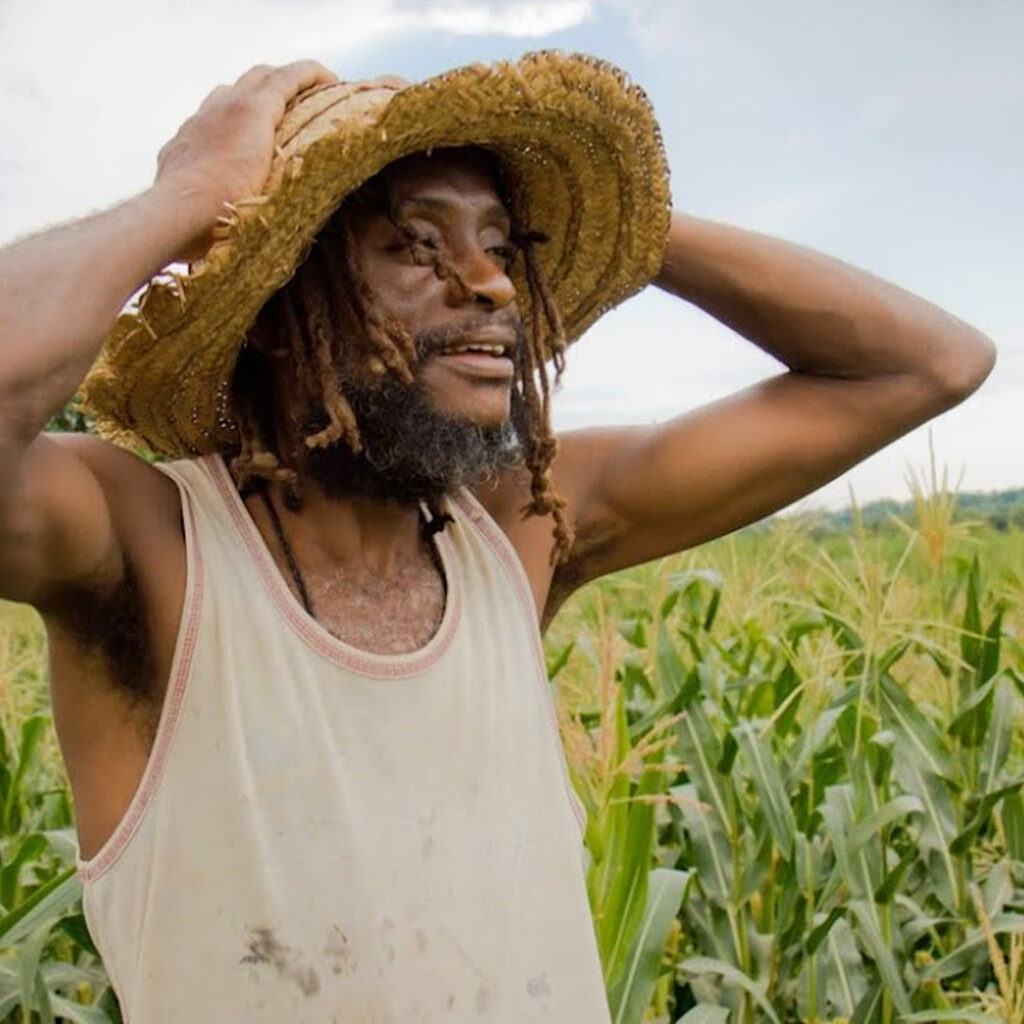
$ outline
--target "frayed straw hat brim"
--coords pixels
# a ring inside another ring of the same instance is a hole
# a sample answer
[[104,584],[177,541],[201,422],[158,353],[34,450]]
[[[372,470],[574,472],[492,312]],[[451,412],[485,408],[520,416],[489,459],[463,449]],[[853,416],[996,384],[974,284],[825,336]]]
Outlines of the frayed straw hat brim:
[[[82,388],[84,403],[103,435],[126,445],[177,458],[234,449],[238,438],[228,391],[238,352],[262,305],[294,274],[321,228],[348,194],[392,161],[409,154],[448,146],[481,145],[496,153],[509,178],[516,221],[548,236],[536,252],[561,314],[568,341],[576,340],[600,315],[648,283],[661,268],[670,216],[668,169],[658,127],[646,95],[617,68],[596,58],[545,51],[526,55],[517,62],[467,66],[407,87],[390,80],[322,86],[299,97],[288,109],[277,133],[277,152],[261,195],[234,204],[205,257],[183,274],[164,272],[149,283],[135,304],[119,316]],[[515,280],[523,319],[529,318],[529,288]]]

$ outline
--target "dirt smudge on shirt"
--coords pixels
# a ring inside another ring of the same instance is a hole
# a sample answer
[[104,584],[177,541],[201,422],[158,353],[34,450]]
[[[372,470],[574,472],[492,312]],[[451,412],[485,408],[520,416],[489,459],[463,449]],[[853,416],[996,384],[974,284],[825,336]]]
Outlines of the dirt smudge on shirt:
[[324,956],[332,972],[336,975],[353,975],[358,965],[358,961],[353,952],[348,937],[338,925],[332,925],[332,930],[323,951]]
[[528,979],[526,985],[527,992],[532,997],[539,997],[549,995],[551,990],[546,973],[542,973],[541,975]]
[[247,928],[247,953],[240,959],[239,963],[258,966],[265,965],[273,967],[278,976],[296,984],[302,993],[308,997],[315,995],[320,989],[320,979],[316,970],[311,966],[301,962],[301,958],[296,950],[281,943],[277,938],[271,928],[262,926]]

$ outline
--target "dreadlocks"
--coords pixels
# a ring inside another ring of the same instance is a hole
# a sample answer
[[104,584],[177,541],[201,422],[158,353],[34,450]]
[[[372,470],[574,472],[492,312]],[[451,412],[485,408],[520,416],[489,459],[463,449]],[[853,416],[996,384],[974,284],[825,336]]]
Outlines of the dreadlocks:
[[[308,449],[323,448],[342,440],[355,454],[362,450],[359,426],[352,407],[340,389],[336,367],[342,344],[359,347],[353,354],[377,376],[388,374],[411,386],[418,354],[414,337],[379,308],[363,274],[347,215],[355,206],[370,203],[383,210],[404,236],[414,263],[432,267],[437,276],[469,294],[469,289],[442,249],[429,246],[402,217],[385,173],[380,173],[351,195],[325,225],[291,279],[262,308],[240,354],[231,389],[241,443],[230,464],[243,493],[272,481],[280,483],[286,504],[295,512],[302,505],[297,471],[282,454],[272,450],[270,376],[264,351],[284,343],[294,362],[297,381],[303,396],[323,409],[327,425],[303,438]],[[565,516],[566,503],[554,490],[549,471],[558,447],[551,427],[549,360],[554,364],[556,385],[564,369],[565,331],[550,288],[534,252],[534,245],[547,239],[543,234],[513,226],[511,241],[522,258],[530,299],[530,316],[513,382],[523,409],[519,433],[523,459],[531,477],[531,499],[520,511],[525,515],[551,515],[554,523],[553,563],[565,563],[573,543],[572,529]],[[501,169],[486,151],[472,150],[486,159],[496,183],[502,183]],[[429,503],[433,522],[444,522],[436,503]]]

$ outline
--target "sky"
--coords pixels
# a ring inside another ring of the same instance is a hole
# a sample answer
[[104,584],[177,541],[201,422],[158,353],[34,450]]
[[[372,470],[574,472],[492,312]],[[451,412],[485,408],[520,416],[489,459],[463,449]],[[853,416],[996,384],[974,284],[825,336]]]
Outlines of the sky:
[[[512,58],[541,47],[590,53],[614,62],[647,91],[663,131],[676,209],[804,244],[869,271],[941,306],[989,335],[997,346],[997,365],[981,388],[960,405],[895,442],[789,508],[793,511],[909,495],[907,474],[926,472],[930,441],[941,473],[965,491],[1024,487],[1024,60],[1024,4],[1017,0],[772,0],[251,0],[88,0],[0,0],[0,244],[110,206],[152,184],[158,151],[215,85],[232,82],[251,65],[315,58],[346,80],[395,73],[414,81],[465,63]],[[664,421],[785,371],[785,366],[698,308],[651,286],[604,317],[573,348],[554,414],[556,428]]]

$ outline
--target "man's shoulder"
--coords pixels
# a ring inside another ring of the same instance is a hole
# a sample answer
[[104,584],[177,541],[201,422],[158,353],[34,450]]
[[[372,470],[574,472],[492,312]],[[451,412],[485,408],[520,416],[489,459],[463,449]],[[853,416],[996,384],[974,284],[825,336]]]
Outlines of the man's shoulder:
[[[101,493],[121,568],[113,580],[105,574],[95,580],[96,593],[121,592],[125,576],[144,583],[144,592],[169,573],[168,563],[183,562],[184,536],[180,493],[174,480],[140,455],[91,434],[53,433],[44,436],[86,469]],[[78,604],[90,587],[90,580],[84,580],[69,588]],[[140,592],[133,586],[133,595],[137,600]]]
[[178,487],[169,475],[159,470],[155,463],[134,452],[95,435],[78,433],[56,433],[45,435],[85,464],[103,491],[118,534],[125,540],[140,534],[144,537],[153,531],[170,529],[180,534],[181,506]]
[[172,481],[156,468],[155,464],[139,454],[96,435],[84,433],[61,433],[53,432],[44,436],[85,463],[104,489],[130,489],[134,487],[141,487],[140,499],[146,500],[151,488],[159,490],[175,489]]

